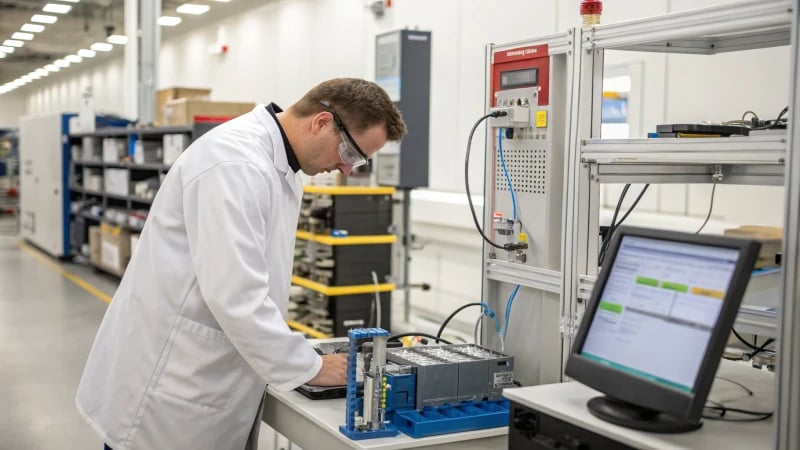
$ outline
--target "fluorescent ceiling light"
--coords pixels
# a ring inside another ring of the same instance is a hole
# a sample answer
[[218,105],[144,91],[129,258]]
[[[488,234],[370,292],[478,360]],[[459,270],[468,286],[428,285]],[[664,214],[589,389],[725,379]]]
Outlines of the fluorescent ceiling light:
[[44,31],[45,27],[44,25],[27,23],[21,27],[21,31],[28,32],[32,32],[36,33]]
[[190,3],[185,3],[177,8],[176,11],[181,14],[185,14],[198,15],[203,14],[209,11],[210,7],[207,5],[198,4]]
[[14,52],[15,48],[10,46],[9,46],[4,45],[0,46],[0,53],[9,53],[9,54]]
[[62,68],[66,68],[70,66],[70,62],[67,61],[63,59],[55,60],[53,64],[57,66]]
[[161,16],[157,21],[158,24],[162,26],[175,26],[181,23],[182,19],[178,17],[170,16]]
[[124,35],[112,35],[107,38],[107,42],[111,43],[112,44],[124,45],[128,42],[128,37]]
[[29,74],[27,74],[20,77],[23,80],[28,83],[34,80],[33,79]]
[[35,14],[37,15],[32,15],[31,21],[34,22],[40,23],[51,24],[55,23],[58,19],[56,16]]
[[35,73],[41,77],[48,76],[49,74],[49,73],[46,69],[42,68],[38,69],[33,73]]
[[232,0],[211,0],[213,1],[221,3],[227,3],[231,1]]
[[78,3],[81,1],[79,0],[57,0],[59,1],[67,3]]
[[12,39],[23,40],[32,40],[34,36],[32,33],[20,32],[16,32],[11,35]]
[[69,55],[64,58],[65,60],[70,62],[71,63],[78,63],[82,62],[82,57],[77,55]]
[[113,49],[113,45],[108,43],[95,43],[91,45],[90,50],[107,52],[112,50]]
[[42,75],[37,72],[39,71],[34,71],[29,74],[29,76],[34,80],[42,78]]
[[68,13],[72,8],[72,6],[63,4],[55,3],[49,3],[44,6],[42,10],[45,12],[53,13],[62,14]]
[[24,42],[18,40],[14,40],[8,39],[3,42],[3,46],[16,47],[22,47],[24,44]]
[[43,67],[49,72],[57,72],[61,69],[53,64],[50,64]]
[[0,52],[0,59],[5,58],[7,54],[8,53]]
[[81,57],[86,58],[90,58],[95,57],[96,53],[94,50],[85,49],[81,49],[76,53]]

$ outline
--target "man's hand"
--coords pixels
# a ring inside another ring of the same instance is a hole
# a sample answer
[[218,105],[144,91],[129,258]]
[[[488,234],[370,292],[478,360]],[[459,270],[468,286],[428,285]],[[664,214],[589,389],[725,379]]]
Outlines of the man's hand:
[[347,365],[347,353],[333,354],[322,356],[322,367],[316,376],[307,383],[311,385],[324,386],[332,386],[345,385],[347,381],[346,375]]

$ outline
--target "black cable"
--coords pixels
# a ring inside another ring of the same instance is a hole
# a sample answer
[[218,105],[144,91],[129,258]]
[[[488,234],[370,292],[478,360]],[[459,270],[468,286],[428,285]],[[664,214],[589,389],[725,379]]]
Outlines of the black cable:
[[773,343],[776,340],[772,339],[767,339],[762,346],[761,346],[757,349],[756,349],[751,353],[749,354],[750,358],[751,358],[762,352],[766,351],[766,347]]
[[758,350],[759,347],[756,346],[746,341],[736,330],[732,328],[731,330],[735,337],[743,344],[753,350]]
[[429,334],[418,332],[412,332],[410,333],[406,333],[389,336],[386,341],[398,340],[403,337],[413,336],[417,336],[424,337],[446,344],[452,344],[452,342],[446,340]]
[[[753,396],[754,392],[745,386],[741,383],[732,379],[720,376],[717,376],[714,378],[719,379],[731,383],[738,386],[746,392],[749,396]],[[710,401],[712,400],[707,400]]]
[[479,302],[472,302],[474,303],[469,303],[462,306],[458,308],[445,319],[438,330],[436,337],[438,339],[440,338],[444,330],[451,319],[461,311],[469,307],[474,306],[479,306],[483,307],[483,304]]
[[776,124],[780,121],[783,116],[784,115],[788,112],[789,108],[787,105],[779,114],[775,121],[776,123]]
[[[604,259],[614,233],[624,222],[633,211],[643,197],[650,185],[646,183],[634,201],[622,217],[618,223],[614,223],[612,218],[612,223],[613,227],[610,229],[607,235],[608,240],[605,240],[600,254],[598,265],[601,265]],[[618,204],[618,207],[621,203],[621,200]]]
[[630,184],[626,184],[623,189],[623,190],[618,199],[618,201],[608,229],[606,235],[601,243],[600,249],[598,257],[598,265],[601,265],[604,258],[606,248],[611,239],[611,236],[615,227],[616,219],[618,215],[625,197],[630,187]]
[[[755,127],[750,127],[751,130],[765,130],[774,128],[778,126],[783,116],[787,113],[789,108],[787,106],[780,112],[776,119],[772,121],[766,119],[763,123],[766,125]],[[758,116],[754,114],[756,121],[759,121]]]
[[478,119],[472,128],[468,138],[466,155],[465,158],[465,184],[468,201],[474,222],[476,228],[486,242],[493,247],[500,249],[504,249],[506,248],[492,241],[486,236],[479,223],[471,197],[469,185],[469,159],[471,148],[471,144],[475,131],[482,121],[490,117],[499,117],[501,112],[506,113],[503,111],[486,114],[479,119]]
[[[735,422],[753,422],[762,421],[770,418],[774,414],[772,412],[745,410],[744,409],[728,407],[721,403],[707,398],[706,402],[712,404],[712,406],[705,405],[703,410],[719,411],[719,415],[711,415],[703,414],[702,417],[709,420],[715,420]],[[729,412],[737,413],[756,417],[731,418],[725,416]],[[742,386],[745,389],[752,395],[752,391]]]
[[615,231],[623,223],[635,208],[646,192],[650,184],[646,184],[625,214],[615,226]]

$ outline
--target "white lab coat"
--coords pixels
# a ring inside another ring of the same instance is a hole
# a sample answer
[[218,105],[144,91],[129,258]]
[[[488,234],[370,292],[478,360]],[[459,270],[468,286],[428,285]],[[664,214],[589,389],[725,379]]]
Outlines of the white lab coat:
[[289,166],[279,128],[262,104],[251,112],[219,126],[196,141],[176,161],[159,190],[130,263],[97,334],[78,388],[76,403],[81,414],[113,450],[189,449],[194,450],[243,450],[267,384],[281,390],[290,390],[312,379],[320,370],[321,360],[300,334],[292,332],[285,323],[298,212],[302,195],[302,180]]

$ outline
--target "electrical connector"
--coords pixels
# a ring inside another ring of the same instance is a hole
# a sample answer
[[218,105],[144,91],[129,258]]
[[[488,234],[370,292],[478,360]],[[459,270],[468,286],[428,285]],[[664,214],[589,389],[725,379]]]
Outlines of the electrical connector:
[[493,116],[489,124],[493,127],[511,128],[518,127],[530,127],[530,108],[522,106],[503,106],[501,107],[494,107],[490,109],[491,113],[497,113],[497,116]]
[[518,242],[516,243],[509,243],[504,245],[503,248],[508,251],[523,250],[528,249],[528,243],[526,242]]

